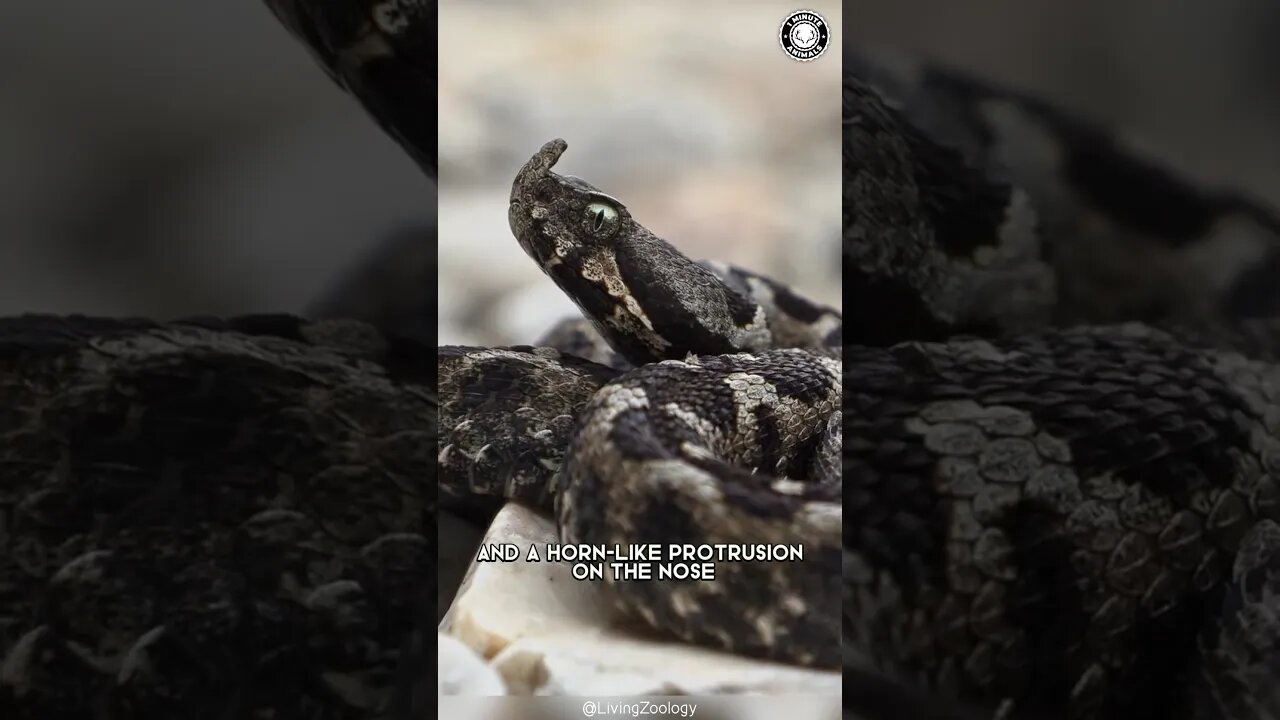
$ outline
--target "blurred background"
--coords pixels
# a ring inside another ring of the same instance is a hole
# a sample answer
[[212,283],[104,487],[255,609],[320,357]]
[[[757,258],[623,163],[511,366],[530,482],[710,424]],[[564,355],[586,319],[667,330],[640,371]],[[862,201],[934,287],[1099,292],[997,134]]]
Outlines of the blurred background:
[[1280,146],[1274,140],[1280,121],[1280,3],[1269,0],[1075,0],[1071,2],[984,0],[949,3],[936,0],[904,0],[900,2],[855,2],[847,5],[846,32],[852,42],[899,48],[1032,93],[1115,129],[1123,139],[1200,181],[1240,188],[1274,206],[1280,206]]
[[330,81],[259,0],[225,0],[213,3],[131,0],[110,3],[68,0],[56,3],[0,2],[0,314],[34,311],[170,317],[194,314],[301,310],[391,232],[434,221],[434,187],[392,140],[385,137],[359,105]]
[[[564,137],[569,148],[554,170],[581,177],[624,203],[639,222],[692,257],[721,259],[773,275],[828,303],[839,304],[840,149],[839,44],[812,62],[795,62],[780,48],[779,26],[798,6],[783,0],[763,2],[533,2],[481,3],[445,0],[440,6],[439,158],[439,343],[501,344],[533,342],[558,319],[579,313],[521,249],[508,227],[507,204],[515,172],[547,140]],[[832,27],[840,27],[841,3],[827,0],[805,5],[823,15]]]
[[[0,314],[34,311],[156,315],[302,310],[385,239],[435,221],[434,187],[283,30],[259,0],[225,0],[219,3],[65,0],[57,3],[0,2]],[[505,224],[506,195],[513,172],[543,141],[562,135],[571,145],[558,169],[580,175],[626,202],[642,222],[693,255],[718,257],[773,271],[826,300],[839,293],[827,244],[835,242],[837,46],[816,63],[793,63],[776,47],[776,26],[789,11],[811,6],[839,28],[839,4],[748,1],[712,5],[663,2],[553,3],[442,3],[440,286],[442,342],[531,341],[549,320],[573,310],[520,252]],[[895,0],[846,3],[842,23],[853,41],[903,47],[1045,96],[1124,131],[1124,135],[1195,178],[1242,188],[1280,207],[1280,82],[1280,4],[1267,0],[1078,0],[1071,2]]]

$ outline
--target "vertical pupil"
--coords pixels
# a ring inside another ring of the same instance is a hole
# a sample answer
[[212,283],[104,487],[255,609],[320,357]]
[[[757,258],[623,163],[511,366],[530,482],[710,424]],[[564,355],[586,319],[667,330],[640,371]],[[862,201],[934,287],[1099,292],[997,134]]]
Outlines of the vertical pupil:
[[594,224],[593,229],[598,231],[603,227],[605,220],[605,213],[603,209],[597,209],[594,216]]

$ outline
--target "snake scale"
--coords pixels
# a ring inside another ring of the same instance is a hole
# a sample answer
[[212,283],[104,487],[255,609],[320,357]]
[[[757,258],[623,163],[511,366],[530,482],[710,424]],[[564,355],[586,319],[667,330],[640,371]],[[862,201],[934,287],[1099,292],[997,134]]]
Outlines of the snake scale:
[[[170,321],[34,316],[0,319],[0,716],[17,718],[226,717],[350,718],[424,716],[436,504],[514,498],[556,510],[566,538],[619,543],[648,527],[672,538],[794,537],[821,550],[810,566],[731,570],[728,596],[689,586],[616,586],[621,605],[677,636],[779,660],[844,668],[846,709],[860,717],[1277,718],[1280,528],[1275,278],[1280,222],[1256,203],[1189,183],[1128,151],[1099,130],[1039,101],[931,66],[882,60],[844,49],[844,318],[753,272],[687,260],[639,226],[620,202],[550,169],[565,147],[550,142],[517,175],[510,219],[517,240],[593,322],[567,322],[530,347],[436,349],[384,325],[278,316]],[[422,113],[433,87],[435,3],[410,0],[267,0],[278,17],[432,177],[435,172],[434,126]],[[829,540],[841,524],[839,567]]]

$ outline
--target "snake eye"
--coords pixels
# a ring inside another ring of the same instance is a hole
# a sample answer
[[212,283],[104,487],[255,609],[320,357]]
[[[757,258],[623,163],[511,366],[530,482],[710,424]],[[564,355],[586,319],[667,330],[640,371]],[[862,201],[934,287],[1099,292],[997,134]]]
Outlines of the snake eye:
[[606,203],[600,202],[591,202],[586,209],[586,223],[588,231],[594,236],[600,238],[607,238],[612,236],[617,230],[620,224],[619,219],[619,214],[616,208]]

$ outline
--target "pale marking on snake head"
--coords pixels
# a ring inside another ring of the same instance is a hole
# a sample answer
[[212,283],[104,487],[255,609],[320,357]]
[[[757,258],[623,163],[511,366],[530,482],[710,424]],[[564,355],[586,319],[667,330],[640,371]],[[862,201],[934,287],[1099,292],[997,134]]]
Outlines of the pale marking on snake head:
[[646,329],[653,332],[654,328],[652,321],[641,307],[623,280],[615,258],[609,253],[596,253],[582,261],[580,272],[584,278],[604,287],[607,293],[624,304],[628,312],[641,322]]
[[621,329],[625,331],[633,329],[637,330],[639,334],[643,334],[645,344],[658,352],[664,352],[672,344],[649,328],[636,329],[636,316],[623,305],[615,303],[608,317],[608,323],[611,327]]

